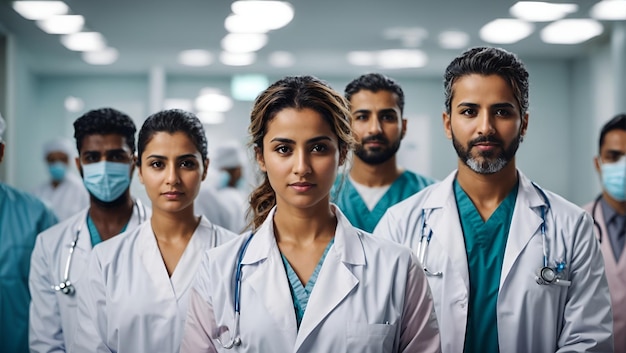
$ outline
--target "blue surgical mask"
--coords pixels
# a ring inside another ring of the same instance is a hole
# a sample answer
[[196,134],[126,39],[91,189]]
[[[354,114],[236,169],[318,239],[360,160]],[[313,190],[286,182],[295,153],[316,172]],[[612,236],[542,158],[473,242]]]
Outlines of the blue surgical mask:
[[82,165],[83,171],[83,182],[89,192],[98,199],[104,202],[110,202],[115,200],[123,194],[128,188],[130,184],[130,165],[125,163],[121,163],[102,161],[97,163],[85,164]]
[[62,181],[64,178],[67,170],[67,166],[65,163],[61,162],[55,162],[48,164],[48,167],[50,175],[53,181],[58,182]]
[[228,186],[230,179],[230,174],[227,172],[223,170],[220,170],[218,177],[218,183],[217,185],[218,189],[224,188]]
[[601,164],[602,182],[605,190],[614,200],[621,202],[626,201],[626,158],[621,158],[618,162],[612,163]]

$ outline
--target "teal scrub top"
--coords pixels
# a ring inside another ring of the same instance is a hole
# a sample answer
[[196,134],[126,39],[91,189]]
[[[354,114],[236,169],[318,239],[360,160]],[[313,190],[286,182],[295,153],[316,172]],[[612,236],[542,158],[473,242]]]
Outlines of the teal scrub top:
[[332,200],[340,209],[351,223],[354,226],[371,233],[388,208],[420,191],[429,185],[433,184],[435,180],[409,171],[405,171],[393,182],[389,189],[378,202],[374,208],[370,211],[358,192],[347,175],[341,175],[336,179],[331,192]]
[[302,283],[284,255],[281,255],[287,274],[290,286],[290,290],[294,306],[297,324],[297,329],[299,329],[302,319],[306,310],[307,304],[317,279],[320,270],[330,248],[334,242],[334,237],[327,246],[317,265],[305,286],[302,285]]
[[28,279],[30,267],[30,257],[38,234],[58,222],[53,212],[38,199],[30,194],[20,191],[0,182],[0,337],[2,337],[0,344],[0,352],[23,353],[29,352],[28,345],[28,326],[30,295],[28,284]]
[[497,322],[497,303],[502,265],[510,226],[515,206],[518,189],[517,184],[493,213],[487,221],[483,221],[472,201],[455,180],[454,189],[466,247],[469,268],[470,290],[467,325],[464,353],[479,352],[499,352]]
[[[87,214],[87,222],[88,228],[90,235],[92,247],[102,242],[102,239],[96,226],[89,214],[88,212]],[[120,234],[126,231],[128,224],[128,222],[119,233]]]

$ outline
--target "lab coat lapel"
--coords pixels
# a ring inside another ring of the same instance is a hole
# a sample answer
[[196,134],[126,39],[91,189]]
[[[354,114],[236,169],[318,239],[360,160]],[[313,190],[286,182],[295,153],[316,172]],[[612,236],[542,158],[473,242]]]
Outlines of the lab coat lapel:
[[92,248],[91,239],[86,220],[87,215],[87,211],[81,211],[73,223],[69,228],[66,244],[63,244],[63,252],[62,256],[63,262],[61,267],[59,268],[61,272],[59,278],[63,278],[67,259],[68,259],[72,240],[73,241],[77,231],[79,231],[78,240],[72,256],[70,271],[70,282],[75,283],[81,279],[84,269],[87,268],[90,252],[91,254]]
[[[465,245],[464,237],[453,187],[453,183],[456,177],[456,170],[443,180],[440,184],[436,186],[432,193],[425,202],[423,207],[426,213],[426,231],[430,226],[433,232],[431,242],[439,244],[438,248],[443,250],[440,252],[430,250],[436,247],[432,246],[426,249],[426,255],[427,259],[434,259],[438,256],[449,256],[451,264],[456,272],[458,272],[463,280],[466,289],[469,291],[469,278],[467,256]],[[432,268],[436,271],[441,270],[437,268]],[[443,276],[447,276],[444,272]]]
[[519,182],[519,186],[517,198],[509,231],[504,257],[500,279],[500,288],[502,288],[503,284],[517,259],[528,243],[535,234],[541,236],[539,232],[540,227],[543,221],[541,217],[541,206],[547,206],[546,202],[529,180],[518,170]]
[[242,312],[247,310],[243,307],[249,303],[245,301],[246,295],[245,285],[248,284],[257,297],[261,299],[267,311],[280,332],[284,332],[292,336],[288,341],[295,342],[297,331],[297,327],[293,303],[287,277],[279,250],[275,239],[273,225],[274,208],[267,217],[266,220],[252,237],[242,260],[243,267],[242,272]]
[[293,352],[298,351],[306,339],[315,329],[344,299],[358,284],[359,280],[348,267],[354,265],[365,265],[365,257],[362,245],[358,233],[335,206],[335,212],[338,222],[335,234],[335,241],[328,253],[319,273],[317,281],[313,290],[300,327]]
[[156,289],[153,295],[158,300],[175,298],[175,294],[158,246],[150,222],[145,222],[136,230],[139,231],[138,248],[133,251],[140,252],[139,256],[147,274],[150,278]]
[[172,275],[170,281],[178,301],[190,286],[195,275],[195,271],[198,267],[201,260],[203,251],[209,248],[211,243],[211,239],[216,236],[213,228],[206,218],[202,217],[200,223],[188,243]]

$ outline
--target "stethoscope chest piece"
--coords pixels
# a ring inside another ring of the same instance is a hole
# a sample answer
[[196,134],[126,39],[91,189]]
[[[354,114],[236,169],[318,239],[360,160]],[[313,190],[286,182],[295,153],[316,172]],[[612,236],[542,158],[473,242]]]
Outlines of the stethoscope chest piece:
[[64,294],[69,295],[73,295],[75,292],[74,286],[68,281],[64,281],[64,282],[59,283],[59,285],[55,286],[54,289],[63,293]]

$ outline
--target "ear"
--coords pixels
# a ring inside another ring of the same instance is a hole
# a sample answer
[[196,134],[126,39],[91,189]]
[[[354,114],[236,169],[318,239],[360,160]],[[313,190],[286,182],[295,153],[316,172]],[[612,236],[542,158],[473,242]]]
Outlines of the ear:
[[448,139],[452,139],[451,121],[451,117],[448,113],[444,111],[442,114],[443,125],[445,134]]
[[521,126],[521,136],[524,137],[527,131],[528,125],[529,114],[527,113],[522,117]]
[[204,167],[204,168],[201,180],[204,181],[206,178],[210,161],[210,160],[211,159],[207,158],[203,161]]
[[75,157],[75,164],[78,171],[82,178],[83,174],[82,167],[80,161],[80,157]]
[[258,146],[255,146],[254,149],[255,154],[255,158],[258,164],[261,171],[266,172],[267,172],[263,156],[262,151]]
[[594,165],[596,170],[601,177],[601,172],[600,161],[599,156],[595,156],[594,159]]
[[2,162],[4,155],[4,150],[5,146],[4,142],[0,142],[0,162]]
[[402,140],[405,136],[407,128],[407,119],[402,118],[404,119],[400,120],[402,121],[401,134],[401,138]]
[[[140,183],[145,185],[144,182],[142,172],[142,165],[140,164],[139,163],[138,167],[136,162],[135,164],[134,162],[133,166],[136,166],[138,171],[138,178],[140,182]],[[136,157],[135,158],[136,160]]]

